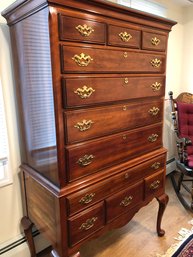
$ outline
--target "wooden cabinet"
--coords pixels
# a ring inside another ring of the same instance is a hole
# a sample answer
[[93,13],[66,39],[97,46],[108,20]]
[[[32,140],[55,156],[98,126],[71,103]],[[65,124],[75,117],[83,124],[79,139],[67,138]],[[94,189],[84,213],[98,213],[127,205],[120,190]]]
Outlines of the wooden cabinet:
[[[50,0],[32,1],[22,0],[15,3],[2,13],[10,26],[15,69],[16,87],[20,117],[22,163],[21,168],[26,213],[22,221],[29,243],[31,238],[31,221],[43,233],[53,246],[52,256],[67,257],[77,252],[82,244],[94,237],[99,236],[109,230],[125,225],[141,207],[146,206],[155,196],[159,203],[159,213],[157,223],[157,233],[162,237],[161,219],[168,200],[164,190],[165,180],[166,152],[162,143],[163,117],[165,86],[165,75],[168,34],[175,22],[105,1],[100,0]],[[30,244],[31,255],[35,256],[34,244]]]

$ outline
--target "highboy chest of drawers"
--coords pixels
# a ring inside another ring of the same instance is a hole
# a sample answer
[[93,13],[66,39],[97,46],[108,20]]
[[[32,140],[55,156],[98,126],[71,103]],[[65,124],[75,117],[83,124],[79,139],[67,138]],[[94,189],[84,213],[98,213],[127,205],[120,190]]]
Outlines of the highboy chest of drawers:
[[127,224],[139,209],[148,204],[154,197],[158,199],[159,207],[157,222],[157,232],[159,236],[165,235],[160,224],[169,197],[164,192],[166,161],[166,151],[163,147],[162,140],[166,62],[168,34],[175,22],[128,8],[102,0],[18,0],[2,13],[10,27],[15,73],[21,141],[22,166],[21,165],[25,215],[21,220],[30,248],[31,256],[36,256],[31,230],[33,223],[49,241],[53,248],[52,256],[68,257],[78,253],[82,244],[111,230]]

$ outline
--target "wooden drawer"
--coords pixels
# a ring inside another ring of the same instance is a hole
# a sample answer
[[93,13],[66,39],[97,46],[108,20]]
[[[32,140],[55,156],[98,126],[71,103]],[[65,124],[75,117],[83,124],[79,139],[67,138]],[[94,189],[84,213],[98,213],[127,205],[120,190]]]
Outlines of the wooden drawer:
[[136,48],[140,48],[141,40],[141,31],[128,28],[124,27],[121,27],[110,25],[108,27],[108,44],[111,45],[123,46],[127,47]]
[[127,189],[120,192],[106,199],[106,212],[107,222],[108,222],[119,216],[123,213],[129,211],[130,209],[138,204],[140,204],[143,200],[144,189],[144,185],[143,181],[138,182],[140,183],[135,184]]
[[100,229],[104,226],[105,222],[105,215],[104,204],[103,202],[90,208],[80,214],[73,217],[68,220],[69,238],[69,242],[70,246],[72,246],[89,236],[96,231]]
[[133,77],[125,76],[123,77],[116,77],[102,78],[104,77],[96,78],[84,78],[86,77],[79,78],[67,79],[63,79],[63,104],[64,108],[66,107],[83,106],[103,103],[107,103],[117,101],[132,99],[141,98],[142,96],[141,92],[143,92],[143,97],[164,96],[165,92],[165,77]]
[[62,73],[71,73],[75,72],[84,73],[88,72],[95,73],[115,72],[145,73],[165,73],[165,55],[156,54],[152,54],[140,51],[128,51],[121,49],[113,50],[109,48],[105,49],[93,47],[78,47],[62,46]]
[[90,20],[77,18],[60,15],[59,18],[59,30],[60,40],[77,41],[83,42],[87,42],[103,44],[105,43],[106,33],[106,25],[103,23],[98,22]]
[[159,122],[162,120],[163,114],[163,100],[154,100],[150,102],[144,101],[145,102],[125,103],[125,104],[107,107],[83,110],[71,111],[64,113],[64,120],[67,127],[67,142],[65,143],[71,144],[75,142],[79,142],[98,137],[118,132],[140,127]]
[[102,139],[94,140],[90,142],[78,144],[73,146],[68,146],[66,150],[68,165],[68,172],[69,181],[71,181],[90,174],[113,165],[117,164],[156,149],[162,146],[162,123],[155,125],[130,131],[128,131],[111,136],[106,137]]
[[143,32],[142,41],[142,49],[152,50],[159,51],[166,51],[167,41],[167,36],[165,35],[156,34],[156,33]]
[[147,161],[140,164],[134,167],[124,170],[108,179],[104,180],[104,181],[88,187],[70,195],[66,198],[67,202],[68,210],[68,214],[71,215],[75,213],[79,212],[93,204],[104,199],[110,195],[117,192],[130,185],[144,178],[153,174],[161,169],[163,169],[165,164],[165,154],[162,155]]
[[146,198],[152,196],[157,196],[162,193],[163,193],[164,187],[164,179],[165,173],[163,170],[153,175],[146,178],[145,181],[145,196]]

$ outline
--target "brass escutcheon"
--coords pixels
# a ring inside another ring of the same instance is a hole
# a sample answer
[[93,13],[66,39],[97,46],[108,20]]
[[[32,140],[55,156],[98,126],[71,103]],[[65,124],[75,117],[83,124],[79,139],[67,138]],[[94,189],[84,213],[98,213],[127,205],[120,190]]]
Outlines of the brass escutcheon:
[[125,78],[124,81],[125,84],[128,84],[129,81],[128,78]]
[[119,36],[123,42],[127,42],[132,38],[131,34],[130,34],[125,31],[126,32],[123,32],[119,33]]
[[126,58],[128,57],[128,53],[126,52],[125,51],[123,55],[125,59]]
[[87,37],[93,32],[94,32],[94,29],[91,27],[85,24],[83,25],[78,25],[76,28],[81,35]]
[[160,184],[160,182],[161,181],[157,180],[155,181],[150,185],[150,189],[154,190],[158,188]]
[[87,219],[85,223],[84,223],[78,228],[81,230],[88,230],[93,227],[95,222],[97,219],[97,217],[94,217],[90,219]]
[[156,46],[159,45],[160,41],[161,40],[156,37],[152,38],[151,41],[152,45]]
[[159,168],[160,166],[160,162],[154,162],[156,163],[152,164],[151,168],[155,169],[155,170]]
[[91,61],[93,61],[93,57],[92,59],[90,56],[83,53],[79,54],[81,55],[73,55],[75,56],[71,58],[76,62],[76,64],[82,67],[84,67],[88,66]]
[[127,107],[125,106],[123,106],[123,111],[126,111],[127,109]]
[[77,124],[73,126],[76,128],[81,132],[83,132],[91,128],[91,126],[94,122],[91,120],[82,120],[82,122],[77,122]]
[[80,159],[76,162],[82,167],[83,167],[87,166],[92,163],[92,161],[94,157],[91,153],[91,155],[86,155],[88,154],[84,155],[83,157],[79,158]]
[[128,196],[130,197],[126,197],[120,202],[120,206],[126,207],[126,206],[130,205],[133,199],[133,196]]
[[153,91],[159,91],[162,85],[161,84],[161,83],[156,82],[152,84],[151,87]]
[[155,142],[157,140],[158,136],[157,134],[152,134],[152,135],[148,137],[148,141],[151,142]]
[[126,180],[127,179],[129,178],[129,174],[127,173],[126,172],[124,176]]
[[151,60],[151,65],[155,68],[159,68],[162,63],[162,61],[156,58]]
[[79,203],[83,204],[87,204],[91,202],[92,202],[93,198],[95,195],[95,193],[89,193],[91,194],[87,194],[79,200]]
[[150,111],[148,111],[150,115],[155,116],[160,112],[158,111],[160,111],[158,107],[154,107],[150,109],[148,110]]
[[74,93],[78,95],[81,99],[85,99],[90,97],[95,91],[92,87],[88,87],[85,85],[81,88],[79,88],[74,91]]
[[127,138],[126,134],[125,136],[124,134],[122,138],[124,139],[122,140],[124,140],[128,139]]

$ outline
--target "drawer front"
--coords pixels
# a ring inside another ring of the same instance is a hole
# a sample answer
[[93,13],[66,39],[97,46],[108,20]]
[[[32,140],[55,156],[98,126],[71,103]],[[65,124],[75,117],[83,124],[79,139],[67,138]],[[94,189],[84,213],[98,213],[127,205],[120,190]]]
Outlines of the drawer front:
[[145,181],[145,197],[156,196],[157,196],[162,193],[163,193],[164,187],[164,179],[165,173],[163,170],[153,175],[146,178]]
[[79,215],[73,217],[68,220],[69,238],[70,247],[71,246],[72,246],[79,242],[104,226],[105,222],[105,214],[104,205],[105,204],[101,203],[83,212]]
[[126,103],[121,105],[108,107],[84,110],[72,111],[66,112],[64,115],[65,124],[67,124],[67,143],[72,144],[70,143],[78,142],[106,135],[139,127],[159,122],[162,120],[163,114],[163,101],[153,100],[155,101],[148,102]]
[[128,131],[104,138],[101,140],[97,140],[90,142],[80,144],[76,146],[70,146],[66,148],[67,154],[68,168],[69,174],[68,172],[69,181],[71,181],[90,174],[105,168],[130,159],[156,149],[162,146],[162,124],[158,124],[153,126],[143,128],[132,131]]
[[165,55],[153,54],[149,54],[140,52],[136,52],[121,50],[102,49],[98,48],[90,47],[78,47],[62,46],[62,73],[70,73],[77,72],[81,73],[90,72],[94,73],[101,72],[99,73],[110,72],[130,72],[160,73],[165,73]]
[[63,40],[76,41],[85,42],[89,42],[103,44],[105,43],[106,31],[106,26],[105,24],[89,20],[82,19],[73,17],[69,17],[61,15],[59,17],[59,29],[60,39]]
[[140,182],[132,186],[127,189],[120,192],[106,199],[106,208],[107,222],[108,222],[119,216],[123,213],[129,211],[130,209],[138,204],[140,204],[143,200],[144,185],[143,181]]
[[160,96],[160,97],[165,95],[165,77],[126,77],[98,78],[84,78],[86,77],[71,79],[63,79],[63,102],[64,108],[66,107],[83,106],[117,101],[140,98],[142,97],[141,92],[143,92],[143,97],[149,97]]
[[123,189],[125,187],[127,187],[133,183],[143,179],[144,177],[149,176],[160,170],[164,168],[165,162],[165,154],[160,156],[159,156],[147,161],[132,168],[127,169],[112,177],[104,181],[88,187],[70,195],[66,198],[68,206],[68,215],[79,212],[84,209],[97,202],[102,200],[108,196]]
[[166,51],[167,43],[167,36],[153,33],[145,32],[143,32],[142,41],[142,49],[152,50],[159,51]]
[[108,43],[109,45],[113,45],[129,47],[136,48],[140,48],[141,38],[141,31],[127,28],[123,27],[113,26],[114,25],[109,25],[108,30]]

